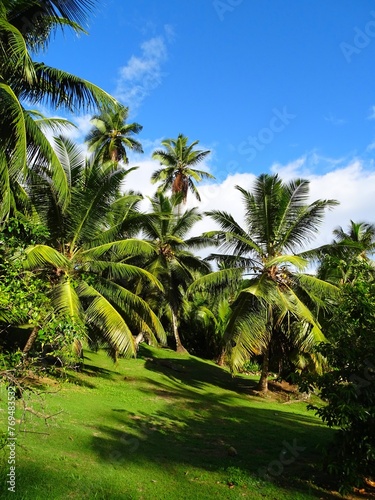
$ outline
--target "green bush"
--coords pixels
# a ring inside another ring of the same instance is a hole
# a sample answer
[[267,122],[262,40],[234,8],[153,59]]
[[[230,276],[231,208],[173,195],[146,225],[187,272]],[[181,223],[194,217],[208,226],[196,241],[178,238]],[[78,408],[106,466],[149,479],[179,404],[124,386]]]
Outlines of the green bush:
[[243,372],[259,373],[261,370],[260,364],[257,362],[253,360],[249,360],[243,365],[240,371]]
[[320,396],[327,404],[321,407],[310,405],[328,426],[339,426],[334,445],[330,444],[326,456],[326,466],[329,472],[338,477],[342,491],[346,491],[353,486],[361,486],[365,478],[374,478],[375,474],[375,332],[375,284],[372,278],[372,273],[368,272],[365,263],[353,282],[343,285],[341,298],[330,322],[329,333],[330,342],[320,346],[319,351],[327,358],[331,369],[314,381],[320,392]]

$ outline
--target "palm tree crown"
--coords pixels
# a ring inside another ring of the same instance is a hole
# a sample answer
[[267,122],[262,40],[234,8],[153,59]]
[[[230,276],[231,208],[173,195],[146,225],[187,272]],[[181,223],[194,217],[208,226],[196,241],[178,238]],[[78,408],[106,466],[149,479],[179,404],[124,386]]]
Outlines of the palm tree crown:
[[212,175],[204,171],[198,170],[193,167],[202,161],[210,152],[209,150],[193,150],[199,141],[196,141],[188,145],[188,138],[180,133],[177,139],[167,139],[161,142],[165,149],[154,151],[152,157],[160,162],[164,167],[154,172],[151,179],[153,183],[162,182],[159,189],[162,193],[169,189],[172,189],[172,194],[181,193],[183,202],[186,202],[188,190],[195,194],[198,201],[200,201],[200,197],[194,182],[199,182],[205,178],[214,178]]
[[88,144],[89,150],[94,151],[100,160],[104,162],[108,161],[117,162],[122,161],[128,164],[128,157],[126,151],[127,148],[143,154],[142,145],[132,136],[142,131],[142,126],[137,123],[125,123],[128,116],[128,108],[119,105],[110,110],[103,111],[98,115],[94,116],[91,121],[93,126],[85,140]]
[[333,234],[335,238],[332,243],[328,244],[316,249],[314,257],[319,259],[318,276],[328,281],[336,283],[342,283],[352,280],[356,274],[356,266],[362,261],[367,261],[375,270],[375,266],[371,259],[375,250],[375,225],[364,222],[355,222],[351,220],[347,232],[341,226],[334,229]]

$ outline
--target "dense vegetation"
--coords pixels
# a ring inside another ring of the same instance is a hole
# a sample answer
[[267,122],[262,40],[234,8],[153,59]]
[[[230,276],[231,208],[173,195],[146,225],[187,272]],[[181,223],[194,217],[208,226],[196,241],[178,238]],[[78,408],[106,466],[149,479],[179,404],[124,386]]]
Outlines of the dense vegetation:
[[[139,123],[127,123],[129,109],[90,82],[32,60],[47,45],[56,29],[79,30],[94,1],[10,0],[0,2],[0,103],[3,119],[0,137],[0,371],[4,385],[17,388],[17,395],[27,412],[25,379],[43,373],[71,377],[71,370],[85,370],[84,350],[104,348],[113,360],[136,357],[140,341],[217,361],[221,378],[228,368],[234,375],[251,367],[258,373],[257,397],[267,395],[271,373],[279,381],[299,382],[304,391],[321,395],[311,406],[327,425],[339,427],[334,453],[327,454],[328,470],[333,474],[336,487],[362,486],[374,479],[375,455],[375,342],[374,264],[371,259],[375,246],[375,227],[369,222],[350,222],[349,231],[337,228],[332,244],[309,249],[327,210],[338,204],[334,199],[309,202],[309,180],[295,179],[286,183],[276,174],[261,174],[249,191],[237,185],[243,200],[245,226],[241,226],[230,213],[215,210],[202,214],[198,208],[186,209],[185,204],[189,189],[200,200],[197,183],[213,176],[196,168],[211,152],[197,149],[198,143],[181,134],[175,139],[165,139],[152,156],[162,164],[150,179],[158,184],[148,212],[138,208],[143,194],[126,191],[126,179],[133,171],[127,167],[131,150],[142,152],[142,146],[136,138],[142,127]],[[93,110],[92,128],[86,138],[89,153],[62,135],[68,121],[44,117],[28,106],[42,103],[74,112],[79,109]],[[220,228],[194,236],[194,225],[205,216]],[[200,248],[213,248],[211,255],[203,260],[197,253]],[[305,272],[313,261],[317,270],[314,274]],[[53,132],[55,138],[49,142],[45,131]]]

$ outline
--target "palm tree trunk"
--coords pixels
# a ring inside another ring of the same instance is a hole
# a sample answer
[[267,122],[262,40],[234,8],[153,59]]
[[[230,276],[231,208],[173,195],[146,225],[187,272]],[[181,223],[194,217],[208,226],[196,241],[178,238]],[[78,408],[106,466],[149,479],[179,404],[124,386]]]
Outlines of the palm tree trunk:
[[175,338],[176,344],[176,352],[180,353],[184,353],[187,354],[188,352],[184,347],[181,342],[181,341],[178,330],[178,325],[177,316],[174,310],[172,309],[171,308],[172,317],[172,321],[173,333]]
[[264,352],[263,357],[261,375],[260,379],[258,383],[258,391],[265,393],[268,391],[268,385],[269,363],[269,346],[267,346]]
[[222,350],[217,360],[217,365],[220,366],[224,366],[225,358],[225,349],[222,349]]
[[114,148],[111,152],[111,161],[115,162],[117,164],[119,160],[118,159],[118,153],[117,148]]
[[35,326],[32,331],[23,349],[23,354],[26,358],[33,345],[36,339],[38,334],[39,328],[38,326]]

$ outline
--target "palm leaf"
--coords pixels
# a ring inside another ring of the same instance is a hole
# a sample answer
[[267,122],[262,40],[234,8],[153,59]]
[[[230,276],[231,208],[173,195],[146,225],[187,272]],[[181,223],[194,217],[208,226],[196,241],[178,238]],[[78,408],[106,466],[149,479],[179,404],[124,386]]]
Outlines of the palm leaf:
[[70,266],[69,260],[63,255],[52,247],[45,245],[37,245],[29,247],[25,250],[26,256],[24,263],[24,269],[31,269],[42,268],[45,266],[51,266],[57,269],[63,269],[67,270]]
[[103,256],[108,252],[113,252],[117,256],[118,260],[131,256],[142,255],[146,256],[148,255],[152,255],[155,251],[152,245],[148,242],[137,239],[127,239],[111,242],[87,249],[82,251],[82,254],[85,258],[96,259]]
[[19,86],[15,86],[21,98],[25,98],[31,103],[46,103],[57,109],[61,107],[67,108],[71,112],[84,109],[93,109],[97,107],[104,107],[114,105],[117,101],[109,94],[95,85],[87,81],[69,73],[48,66],[42,63],[38,63],[34,62],[33,65],[36,76],[34,81],[31,83],[23,81]]
[[81,318],[82,314],[82,309],[80,301],[78,296],[74,288],[74,284],[70,278],[69,275],[65,275],[63,279],[54,287],[52,292],[51,297],[55,310],[57,314],[63,316],[67,316],[73,319]]
[[90,272],[99,273],[108,272],[108,279],[118,280],[122,279],[129,280],[136,278],[146,280],[163,292],[163,287],[159,280],[152,274],[146,270],[133,265],[123,263],[93,260],[93,261],[85,262],[84,269]]
[[77,292],[79,296],[91,299],[89,305],[85,311],[85,316],[88,323],[96,326],[101,331],[104,338],[121,353],[128,356],[134,355],[136,351],[132,332],[122,316],[110,302],[93,287],[81,282]]

